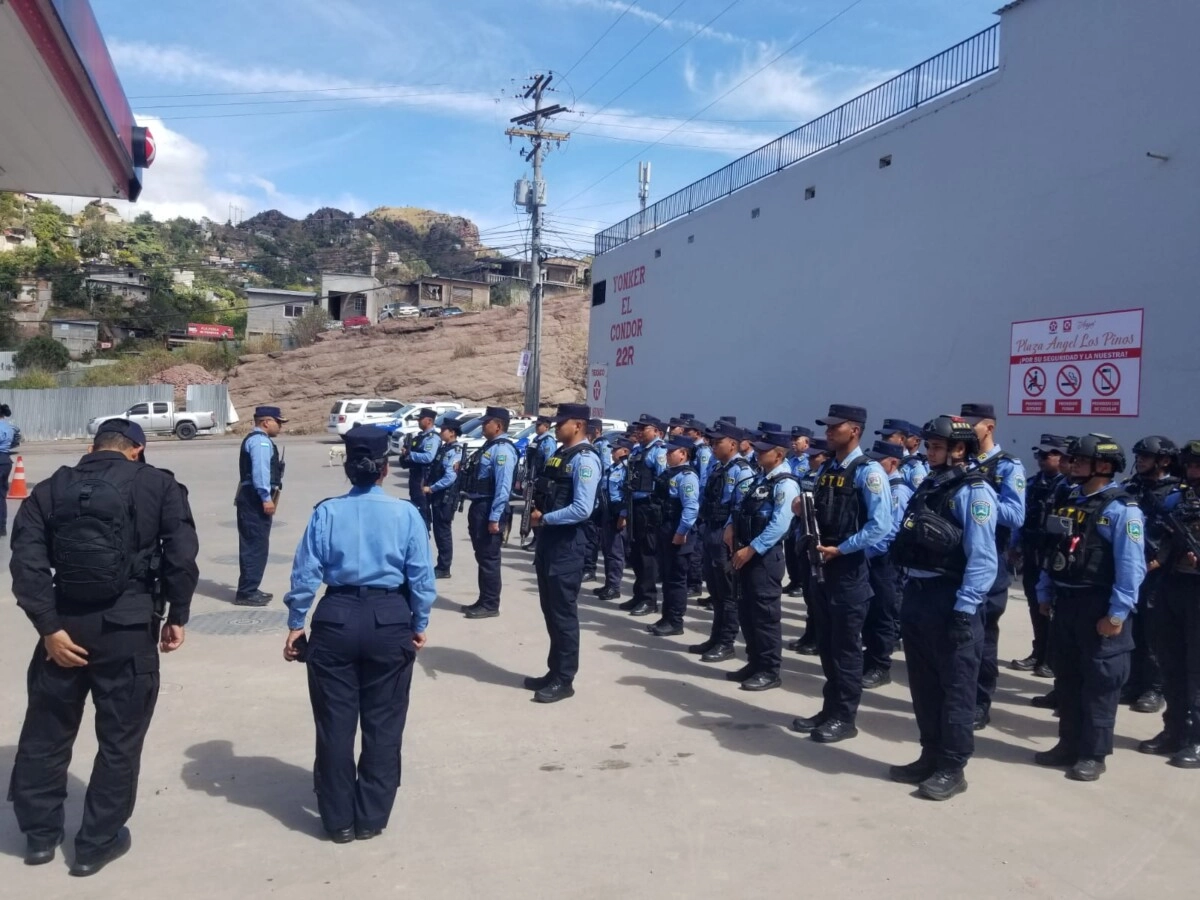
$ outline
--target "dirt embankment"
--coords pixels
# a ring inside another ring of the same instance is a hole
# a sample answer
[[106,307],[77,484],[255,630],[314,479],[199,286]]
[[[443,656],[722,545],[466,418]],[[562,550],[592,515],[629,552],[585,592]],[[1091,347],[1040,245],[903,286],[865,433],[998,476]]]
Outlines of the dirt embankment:
[[[391,320],[360,331],[326,334],[314,345],[292,351],[243,357],[228,381],[231,397],[246,428],[257,405],[279,405],[289,419],[289,433],[323,432],[333,400],[346,397],[389,397],[405,401],[459,399],[478,405],[523,406],[523,380],[516,375],[520,354],[527,342],[527,306],[492,309],[445,320]],[[587,361],[588,298],[584,297],[551,299],[544,304],[541,394],[543,409],[565,402],[581,402]]]

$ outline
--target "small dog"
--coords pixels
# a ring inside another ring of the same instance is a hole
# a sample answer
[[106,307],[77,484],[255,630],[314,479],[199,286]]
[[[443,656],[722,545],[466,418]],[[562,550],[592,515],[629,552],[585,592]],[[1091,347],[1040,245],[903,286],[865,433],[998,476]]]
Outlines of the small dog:
[[345,464],[346,454],[344,447],[334,447],[329,450],[329,460],[328,465],[331,467],[337,464]]

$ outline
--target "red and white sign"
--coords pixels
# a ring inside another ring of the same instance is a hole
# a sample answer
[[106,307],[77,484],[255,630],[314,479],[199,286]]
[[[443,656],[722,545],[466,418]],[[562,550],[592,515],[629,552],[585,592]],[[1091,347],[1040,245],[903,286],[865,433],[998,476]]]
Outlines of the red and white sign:
[[588,399],[591,409],[591,417],[596,418],[603,417],[606,403],[608,371],[608,366],[594,364],[589,367],[588,386]]
[[214,324],[198,323],[187,323],[187,334],[191,337],[196,337],[218,339],[233,339],[235,335],[234,330],[232,326]]
[[1141,360],[1144,310],[1135,309],[1012,323],[1011,333],[1009,415],[1132,416],[1139,414]]

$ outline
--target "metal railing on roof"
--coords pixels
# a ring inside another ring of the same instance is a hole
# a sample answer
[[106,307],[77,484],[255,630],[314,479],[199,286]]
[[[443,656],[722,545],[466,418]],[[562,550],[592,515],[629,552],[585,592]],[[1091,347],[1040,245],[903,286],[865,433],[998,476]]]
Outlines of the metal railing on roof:
[[999,66],[999,23],[975,35],[730,164],[595,235],[595,253],[600,255],[768,176],[992,72]]

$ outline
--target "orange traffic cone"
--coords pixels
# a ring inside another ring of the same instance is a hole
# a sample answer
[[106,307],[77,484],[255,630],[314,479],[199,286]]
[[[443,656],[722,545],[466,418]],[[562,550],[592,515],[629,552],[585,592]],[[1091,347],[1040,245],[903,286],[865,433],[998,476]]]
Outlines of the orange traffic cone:
[[7,498],[11,500],[21,500],[25,499],[29,496],[28,492],[24,465],[22,456],[18,456],[16,462]]

